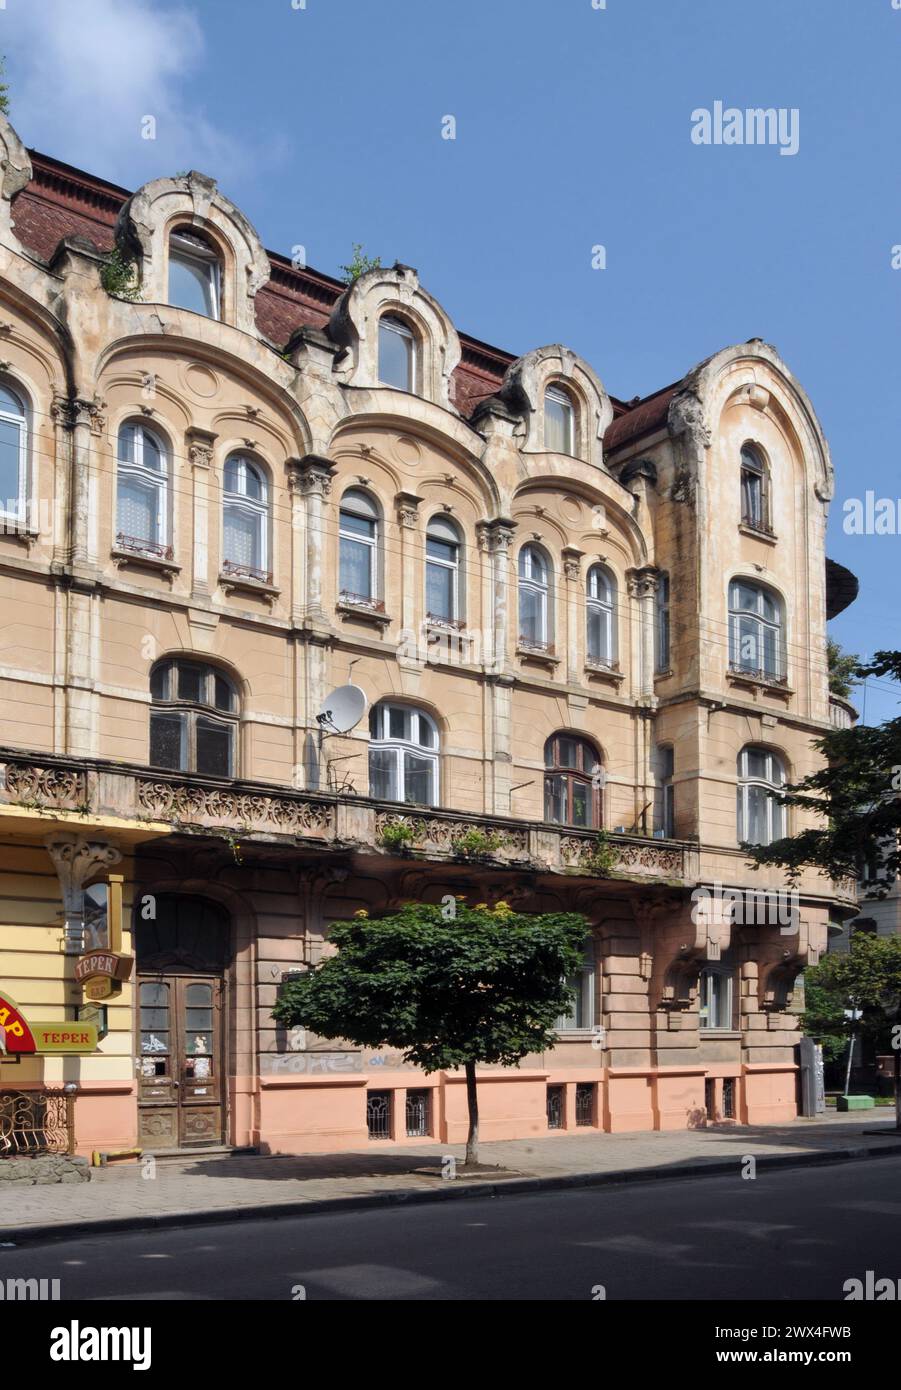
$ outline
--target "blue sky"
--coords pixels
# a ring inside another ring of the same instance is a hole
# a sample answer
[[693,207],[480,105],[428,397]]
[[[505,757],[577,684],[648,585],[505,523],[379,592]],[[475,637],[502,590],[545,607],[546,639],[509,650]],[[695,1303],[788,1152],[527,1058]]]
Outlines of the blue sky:
[[[462,330],[517,353],[562,340],[591,361],[611,393],[628,398],[666,384],[718,348],[756,335],[774,343],[810,395],[831,443],[837,478],[828,551],[860,575],[862,596],[831,628],[841,643],[862,653],[901,645],[901,535],[847,536],[842,529],[842,501],[867,491],[901,500],[898,339],[901,271],[891,269],[891,247],[901,243],[901,194],[896,145],[901,123],[901,11],[885,0],[613,0],[602,10],[580,0],[305,0],[181,0],[7,0],[0,12],[0,52],[6,53],[14,122],[26,143],[128,186],[190,166],[209,172],[255,223],[267,247],[286,253],[303,244],[310,265],[335,275],[356,240],[384,260],[412,263]],[[801,146],[793,158],[770,146],[699,147],[691,142],[691,112],[720,100],[728,106],[798,108]],[[898,713],[895,689],[872,685],[866,694],[868,723]],[[591,269],[593,245],[606,247],[607,270]],[[156,117],[156,140],[141,139],[141,117]],[[456,117],[456,140],[440,138],[446,115]]]

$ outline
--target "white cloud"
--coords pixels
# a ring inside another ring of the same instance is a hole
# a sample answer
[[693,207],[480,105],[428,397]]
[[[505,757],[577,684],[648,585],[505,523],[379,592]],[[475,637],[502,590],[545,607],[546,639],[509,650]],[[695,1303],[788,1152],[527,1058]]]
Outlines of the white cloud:
[[[12,122],[26,145],[124,184],[186,168],[198,168],[214,176],[227,171],[232,180],[246,161],[237,141],[208,121],[194,91],[205,50],[203,30],[194,10],[179,4],[161,4],[156,0],[8,0],[0,15],[0,51],[6,52]],[[142,139],[142,120],[154,117],[156,139]]]

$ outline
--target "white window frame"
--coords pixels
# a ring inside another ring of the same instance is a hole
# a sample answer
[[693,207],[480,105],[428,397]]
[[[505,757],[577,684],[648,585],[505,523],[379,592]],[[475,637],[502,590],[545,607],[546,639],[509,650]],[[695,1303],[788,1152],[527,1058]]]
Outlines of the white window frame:
[[[260,574],[249,574],[250,577],[268,581],[270,577],[269,546],[269,488],[266,472],[256,460],[244,454],[234,452],[226,458],[223,473],[222,544],[222,571],[239,576],[248,576],[248,570],[258,570]],[[260,565],[256,567],[245,566],[240,561],[232,560],[225,554],[226,516],[230,510],[254,518],[257,530]],[[258,477],[261,487],[261,499],[256,499],[248,495],[246,490],[248,469]],[[226,480],[230,464],[238,464],[238,491],[227,488]]]
[[[549,648],[551,644],[550,621],[550,602],[551,588],[550,579],[551,569],[548,559],[539,548],[529,543],[519,551],[518,568],[518,603],[517,607],[518,645],[528,648],[536,644],[538,648]],[[522,595],[527,592],[536,594],[539,601],[539,635],[536,639],[528,638],[522,630]],[[543,573],[543,578],[536,578],[533,572],[535,559],[539,562],[540,569]]]
[[[459,529],[456,524],[439,512],[431,518],[426,529],[425,578],[425,598],[427,621],[444,622],[456,625],[461,619],[461,562],[463,546]],[[447,615],[432,614],[428,609],[428,573],[430,565],[451,573],[451,613]],[[456,552],[454,560],[447,560],[429,555],[428,544],[432,539],[444,545],[454,544]],[[431,534],[437,521],[453,533],[454,539],[439,533]]]
[[[419,376],[419,345],[417,336],[413,329],[405,320],[387,312],[380,317],[378,328],[378,375],[379,383],[391,389],[401,389],[413,394],[417,393]],[[407,343],[407,384],[402,387],[383,378],[381,372],[381,336],[383,331],[395,333]]]
[[[126,546],[140,554],[140,544],[145,538],[128,536],[121,528],[119,522],[119,485],[121,476],[132,477],[146,486],[152,486],[157,494],[157,534],[155,539],[148,540],[146,554],[152,554],[155,548],[165,553],[170,546],[169,531],[169,451],[167,441],[163,436],[139,421],[127,420],[120,425],[117,438],[116,505],[116,523],[115,542],[117,549],[121,546],[123,538],[138,542],[137,546]],[[143,464],[145,440],[148,436],[154,441],[159,452],[161,466],[159,471]],[[121,458],[122,435],[127,428],[135,431],[134,463]]]
[[[617,661],[617,626],[616,619],[617,587],[613,575],[601,564],[594,564],[589,568],[586,580],[586,603],[587,607],[586,638],[586,654],[589,662],[611,669]],[[590,619],[593,614],[600,615],[605,639],[601,644],[603,650],[599,653],[591,653],[591,626]],[[602,597],[598,591],[601,586],[599,580],[606,588],[606,597]]]
[[[0,519],[4,524],[11,523],[16,528],[20,527],[27,519],[29,488],[29,408],[26,400],[20,389],[7,381],[2,381],[2,386],[19,404],[21,413],[13,414],[5,409],[0,408],[0,419],[17,427],[19,443],[18,447],[17,498],[0,498]],[[7,504],[15,499],[15,510],[11,511]]]
[[[786,653],[787,647],[784,603],[775,592],[749,578],[737,575],[729,583],[728,605],[729,621],[729,663],[733,672],[758,677],[765,680],[784,681],[786,677]],[[756,632],[755,638],[759,664],[752,665],[744,659],[742,652],[742,624],[752,624]],[[757,611],[740,608],[735,593],[740,586],[757,594]],[[776,670],[770,670],[764,665],[767,648],[765,637],[768,632],[775,634]],[[775,620],[765,616],[765,602],[768,598],[774,606],[778,615]]]
[[[380,600],[379,565],[381,538],[381,511],[374,497],[363,488],[350,488],[343,494],[339,507],[339,541],[338,568],[339,602],[358,602],[376,604]],[[344,539],[369,548],[369,594],[360,594],[344,587],[341,571],[341,543]],[[372,536],[365,537],[356,532],[344,529],[343,520],[345,513],[358,516],[372,523]],[[354,503],[359,499],[367,505],[355,510]]]
[[[737,762],[737,839],[739,844],[748,843],[747,834],[750,827],[749,795],[752,788],[762,789],[767,793],[766,828],[766,839],[758,843],[766,845],[784,837],[787,833],[787,808],[780,805],[773,800],[772,793],[783,791],[785,784],[785,769],[781,758],[769,749],[750,743],[741,749]],[[752,776],[749,771],[750,754],[763,756],[766,760],[765,776]]]
[[[574,402],[568,392],[560,386],[550,385],[545,389],[544,402],[544,445],[547,450],[571,457],[575,457],[576,425],[576,410]],[[551,449],[548,439],[548,432],[547,403],[550,399],[555,405],[563,405],[566,411],[564,433],[565,437],[564,441],[565,447],[561,449]]]
[[[726,1033],[735,1031],[735,968],[730,966],[705,964],[700,970],[698,982],[698,1009],[699,1031],[707,1033]],[[709,991],[713,981],[718,981],[718,988],[726,988],[726,1014],[729,1021],[725,1024],[710,1024]]]
[[[167,300],[171,305],[169,271],[173,256],[173,246],[175,253],[175,259],[184,263],[190,262],[203,268],[207,276],[210,290],[211,314],[202,315],[221,322],[221,261],[214,248],[203,249],[192,240],[188,241],[183,233],[188,230],[179,228],[169,233],[168,248],[167,283]],[[201,312],[196,310],[185,310],[189,312]],[[196,241],[201,242],[202,238],[198,237]],[[178,308],[183,306],[173,305]]]
[[[439,797],[439,735],[436,723],[428,713],[415,707],[396,702],[382,701],[373,708],[371,715],[369,751],[389,752],[394,758],[394,777],[396,789],[400,794],[397,798],[386,798],[399,804],[437,806]],[[409,753],[431,764],[431,796],[427,802],[411,802],[405,798],[406,784],[405,755]],[[390,734],[391,712],[401,712],[410,719],[410,738],[398,738]],[[426,745],[419,741],[423,727],[429,730],[430,742]]]
[[553,1028],[558,1034],[579,1033],[588,1033],[593,1030],[595,1022],[596,994],[596,979],[597,971],[593,940],[586,944],[582,964],[574,976],[567,977],[567,983],[575,986],[580,995],[573,1001],[570,1013],[558,1016]]

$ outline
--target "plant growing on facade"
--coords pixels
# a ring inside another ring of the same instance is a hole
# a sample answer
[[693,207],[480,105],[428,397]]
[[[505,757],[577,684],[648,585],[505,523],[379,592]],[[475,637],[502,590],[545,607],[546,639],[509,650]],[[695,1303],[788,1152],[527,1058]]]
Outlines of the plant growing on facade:
[[286,981],[272,1013],[277,1022],[287,1027],[300,1025],[325,1038],[343,1038],[362,1048],[386,1046],[402,1051],[405,1060],[427,1072],[462,1067],[466,1078],[469,1121],[465,1164],[478,1164],[478,1119],[477,1064],[512,1065],[555,1044],[555,1021],[572,1007],[574,993],[565,980],[579,970],[588,926],[584,916],[569,913],[517,914],[506,904],[469,908],[458,900],[448,918],[443,908],[424,904],[406,904],[399,912],[374,920],[363,914],[331,928],[330,940],[337,952],[303,975]]
[[452,839],[451,846],[454,853],[468,859],[476,859],[487,858],[495,854],[508,843],[508,837],[500,831],[486,831],[473,827]]
[[618,856],[615,847],[611,844],[605,831],[600,831],[596,836],[593,846],[583,862],[589,872],[599,877],[606,878],[610,877],[618,861]]
[[855,676],[859,661],[858,656],[844,651],[838,642],[830,637],[827,641],[827,660],[829,689],[831,694],[841,699],[850,700],[854,685],[859,683]]
[[108,254],[102,267],[100,277],[103,288],[110,296],[135,302],[140,299],[140,279],[136,261],[126,255],[119,246],[115,246]]
[[403,851],[409,849],[413,844],[417,836],[418,828],[408,822],[391,822],[384,826],[379,837],[380,843],[383,848],[396,851]]
[[[4,115],[8,116],[10,107],[9,94],[9,85],[4,81],[0,80],[0,110]],[[0,79],[5,78],[5,67],[6,59],[4,54],[0,59]]]
[[359,243],[354,243],[352,256],[349,264],[340,266],[345,284],[352,285],[363,274],[373,269],[381,269],[381,261],[379,257],[370,257],[365,253],[363,245]]

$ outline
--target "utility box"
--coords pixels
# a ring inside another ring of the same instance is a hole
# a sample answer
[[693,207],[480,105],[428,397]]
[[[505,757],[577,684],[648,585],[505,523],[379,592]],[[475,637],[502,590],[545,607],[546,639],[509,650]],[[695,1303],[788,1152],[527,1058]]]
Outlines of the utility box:
[[798,1044],[800,1089],[800,1108],[802,1116],[811,1117],[825,1113],[826,1109],[822,1047],[811,1038],[804,1036]]

